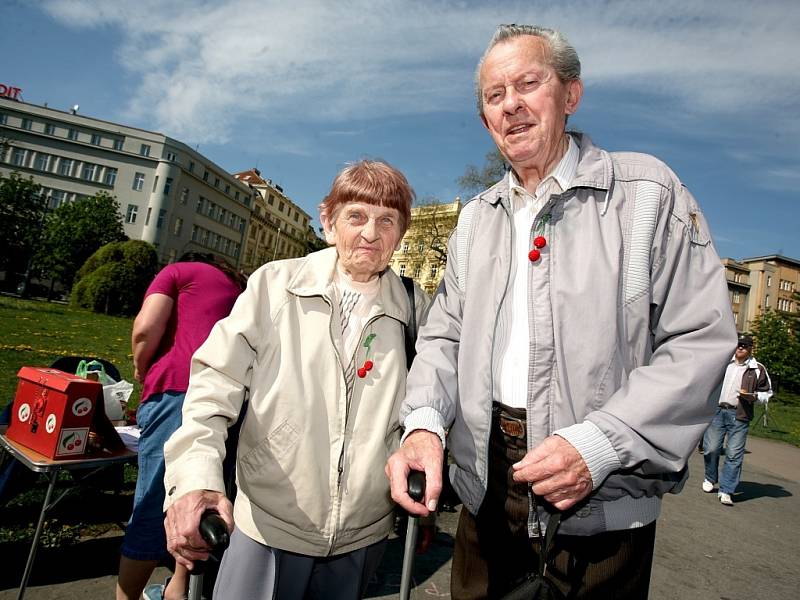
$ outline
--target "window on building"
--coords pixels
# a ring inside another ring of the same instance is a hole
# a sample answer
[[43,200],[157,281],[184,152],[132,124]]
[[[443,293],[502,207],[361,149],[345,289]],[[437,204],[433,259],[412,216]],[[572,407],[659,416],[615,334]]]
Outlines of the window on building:
[[196,212],[201,213],[203,213],[205,201],[205,197],[199,196],[197,201],[196,208]]
[[220,181],[219,177],[215,177],[214,184],[215,187],[219,189]]
[[271,194],[269,194],[268,199],[268,203],[270,206],[274,205],[274,196]]
[[62,190],[51,190],[50,197],[49,205],[51,209],[57,208],[66,201],[66,192]]
[[294,216],[294,221],[297,222],[299,221],[299,214],[295,209]]
[[157,226],[156,224],[157,229],[161,229],[164,223],[165,218],[167,211],[166,209],[160,209],[157,221]]
[[225,190],[224,190],[226,194],[230,194],[230,185],[228,184],[225,185]]
[[217,213],[217,206],[214,202],[210,202],[208,208],[207,216],[212,219],[216,219]]
[[120,151],[123,150],[124,140],[120,139],[114,139],[113,142],[113,146],[114,150]]
[[96,169],[96,165],[89,163],[84,163],[82,169],[81,174],[81,178],[89,181],[93,181],[95,176]]
[[125,222],[129,224],[135,224],[138,212],[138,206],[134,204],[128,204],[126,213]]
[[769,308],[770,306],[770,297],[771,296],[767,295],[765,297],[765,308]]
[[207,245],[208,240],[209,232],[208,230],[202,229],[200,233],[200,244],[203,245]]
[[177,155],[173,152],[167,152],[166,157],[167,161],[172,162],[177,162]]
[[177,249],[175,248],[170,248],[169,252],[168,253],[168,262],[171,263],[175,262],[177,258]]
[[403,241],[402,246],[402,253],[408,253],[409,247],[409,242],[407,241]]
[[195,242],[197,241],[199,232],[199,228],[195,225],[193,225],[192,228],[191,236],[191,240]]
[[147,144],[141,144],[140,149],[140,155],[147,157],[149,157],[150,156],[151,146]]
[[152,207],[148,207],[147,213],[146,215],[145,226],[149,225],[150,219],[152,212]]
[[23,129],[30,130],[32,129],[32,120],[28,118],[23,118],[21,122],[21,126]]
[[240,196],[240,192],[238,191],[236,191],[234,196],[236,201],[238,201]]
[[432,265],[430,268],[430,275],[431,279],[435,279],[437,277],[438,273],[438,265]]
[[421,267],[420,265],[416,265],[414,269],[413,278],[418,279],[421,275]]
[[425,249],[425,245],[423,241],[419,241],[417,245],[417,249],[418,253],[422,254],[423,253]]
[[115,183],[118,171],[116,168],[106,167],[104,178],[104,183],[109,186],[113,186]]
[[37,153],[36,157],[34,161],[34,168],[40,171],[47,171],[49,170],[51,155],[42,153]]
[[208,171],[204,171],[203,180],[207,182],[209,177],[209,173]]
[[91,137],[91,144],[96,145],[101,145],[102,137],[98,134],[92,134]]
[[186,205],[188,201],[190,191],[188,187],[184,187],[181,192],[180,197],[180,204],[182,205]]
[[58,169],[58,174],[64,176],[68,177],[72,175],[73,167],[73,160],[64,158],[61,158],[59,162]]
[[767,287],[771,287],[772,281],[772,277],[773,276],[769,275],[767,277]]
[[167,177],[165,181],[164,190],[164,195],[169,195],[173,181],[173,178]]
[[45,126],[44,133],[47,135],[54,135],[55,133],[55,126],[50,123],[46,123]]
[[188,167],[188,171],[191,173],[193,173],[195,165],[196,164],[192,161],[190,161]]
[[69,140],[77,141],[78,139],[78,132],[77,130],[73,128],[69,128],[67,132],[67,136]]
[[738,291],[734,291],[732,295],[732,301],[735,303],[739,303],[740,301],[740,294]]
[[405,276],[406,272],[406,264],[404,263],[399,265],[399,272],[400,276]]
[[0,113],[0,125],[6,125],[7,123],[7,114],[3,113]]
[[145,178],[145,174],[137,172],[134,176],[133,182],[132,189],[136,191],[140,191],[143,189]]
[[158,186],[159,181],[159,177],[157,174],[155,178],[154,177],[154,182],[152,188],[151,193],[155,193]]
[[225,209],[221,208],[219,212],[218,219],[221,223],[225,224],[228,215],[228,211]]
[[16,166],[25,166],[27,159],[27,150],[20,148],[14,148],[12,155],[12,164]]

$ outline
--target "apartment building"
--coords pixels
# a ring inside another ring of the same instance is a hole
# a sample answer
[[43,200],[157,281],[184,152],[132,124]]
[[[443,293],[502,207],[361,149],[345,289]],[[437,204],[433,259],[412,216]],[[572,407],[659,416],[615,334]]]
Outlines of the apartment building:
[[790,313],[797,313],[800,309],[792,294],[800,288],[800,260],[795,259],[776,254],[749,258],[738,261],[728,258],[721,260],[725,268],[732,308],[736,321],[737,331],[750,331],[755,320],[767,310],[775,310]]
[[267,262],[278,259],[305,256],[309,250],[309,233],[311,217],[287,197],[280,186],[263,177],[258,169],[254,168],[234,174],[235,178],[251,187],[255,192],[253,208],[250,223],[244,245],[244,256],[241,269],[248,274]]
[[0,175],[16,171],[40,184],[51,208],[79,197],[105,191],[117,198],[123,218],[125,234],[130,238],[147,241],[155,245],[161,263],[171,262],[188,250],[212,252],[241,267],[242,251],[254,201],[258,194],[245,182],[241,181],[186,144],[162,134],[81,115],[77,106],[68,112],[26,103],[7,97],[0,97]]
[[447,243],[449,235],[456,226],[462,205],[459,197],[450,204],[432,204],[411,208],[411,223],[408,230],[402,239],[398,250],[394,252],[389,265],[396,273],[413,278],[425,291],[431,294],[436,290],[443,276],[446,263]]

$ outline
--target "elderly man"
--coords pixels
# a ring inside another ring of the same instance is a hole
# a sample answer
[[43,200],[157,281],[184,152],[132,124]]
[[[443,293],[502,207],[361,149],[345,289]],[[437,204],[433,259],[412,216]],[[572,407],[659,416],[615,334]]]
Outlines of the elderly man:
[[[476,90],[481,120],[512,168],[501,181],[466,204],[449,246],[446,275],[421,332],[401,414],[406,431],[402,446],[386,465],[394,499],[409,511],[422,515],[435,509],[440,490],[445,434],[454,462],[449,477],[464,504],[456,537],[451,590],[453,598],[500,597],[531,573],[543,571],[539,556],[546,555],[548,584],[575,598],[646,598],[648,591],[656,523],[663,494],[678,492],[686,479],[686,462],[712,416],[716,399],[709,399],[737,340],[722,269],[705,221],[693,197],[666,165],[648,155],[602,151],[586,135],[565,132],[566,119],[577,110],[583,93],[578,55],[559,32],[532,26],[499,26],[476,70]],[[407,496],[406,476],[411,468],[426,471],[427,493],[421,504]],[[549,523],[558,530],[549,555],[539,544]]]
[[703,491],[709,493],[714,491],[714,486],[718,480],[719,461],[724,440],[727,435],[727,445],[725,451],[725,459],[717,497],[723,505],[733,506],[732,498],[740,480],[747,436],[750,422],[753,418],[755,402],[766,404],[772,395],[771,381],[765,367],[752,356],[753,338],[748,335],[740,335],[735,353],[726,368],[716,414],[704,435],[704,448],[705,476],[702,486]]

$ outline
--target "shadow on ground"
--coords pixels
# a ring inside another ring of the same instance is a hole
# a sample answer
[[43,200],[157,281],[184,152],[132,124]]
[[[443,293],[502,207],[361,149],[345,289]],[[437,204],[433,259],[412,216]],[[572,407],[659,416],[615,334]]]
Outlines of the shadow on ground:
[[791,497],[793,494],[780,485],[774,484],[765,484],[749,481],[740,481],[734,499],[736,503],[739,503],[764,497],[775,498],[782,498]]

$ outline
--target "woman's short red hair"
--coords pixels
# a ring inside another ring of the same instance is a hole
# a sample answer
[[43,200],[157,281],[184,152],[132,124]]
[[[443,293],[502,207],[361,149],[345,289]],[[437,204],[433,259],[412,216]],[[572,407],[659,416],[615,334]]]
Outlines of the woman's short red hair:
[[333,222],[342,206],[349,202],[357,202],[397,209],[400,216],[401,235],[407,231],[411,218],[411,207],[415,198],[415,192],[401,172],[382,160],[362,160],[348,165],[335,177],[330,191],[319,207],[320,215]]

